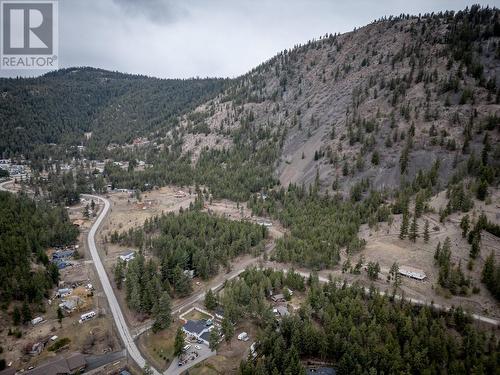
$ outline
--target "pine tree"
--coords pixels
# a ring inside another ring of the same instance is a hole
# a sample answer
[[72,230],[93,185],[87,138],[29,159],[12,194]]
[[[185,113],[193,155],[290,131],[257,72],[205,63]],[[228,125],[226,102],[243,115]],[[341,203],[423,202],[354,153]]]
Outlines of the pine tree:
[[417,237],[419,237],[418,230],[418,225],[416,215],[414,215],[413,218],[412,225],[411,223],[409,234],[409,238],[412,242],[416,242]]
[[13,324],[16,326],[20,324],[21,320],[21,313],[17,305],[16,305],[13,310]]
[[32,316],[30,308],[28,302],[25,300],[22,306],[22,318],[23,324],[32,320]]
[[64,317],[63,311],[62,311],[61,307],[58,307],[57,311],[57,315],[58,321],[61,325],[62,323],[62,321]]
[[300,361],[299,355],[297,350],[293,344],[290,349],[287,352],[283,366],[285,369],[285,374],[301,374],[305,373],[305,370]]
[[480,241],[481,237],[478,231],[474,231],[474,234],[472,238],[470,253],[470,257],[475,260],[480,252]]
[[488,195],[488,185],[487,181],[483,178],[481,178],[477,188],[476,195],[477,199],[483,201],[485,200],[487,195]]
[[427,243],[429,242],[430,235],[429,234],[429,221],[427,220],[425,220],[424,231],[424,242]]
[[408,216],[408,210],[406,206],[403,210],[402,219],[399,238],[402,239],[403,239],[407,236],[408,232],[409,219]]
[[119,258],[115,267],[114,274],[114,280],[118,289],[121,289],[124,276],[124,265],[123,263]]
[[234,335],[234,327],[232,323],[227,317],[227,314],[223,319],[221,325],[222,332],[224,336],[226,342],[229,344],[231,340]]
[[483,165],[487,165],[488,163],[488,155],[491,150],[491,145],[489,139],[489,134],[487,131],[483,139],[483,148],[481,156]]
[[367,268],[368,277],[372,280],[374,280],[378,279],[378,275],[380,271],[380,266],[378,262],[369,262]]
[[409,148],[410,147],[406,146],[405,147],[402,151],[400,158],[400,170],[401,174],[404,174],[407,170],[409,155]]
[[169,327],[172,321],[171,314],[171,301],[168,292],[164,291],[161,296],[157,304],[156,304],[153,312],[155,316],[155,321],[153,325],[153,331],[157,332],[157,331],[165,329]]
[[438,263],[441,255],[441,244],[439,241],[438,244],[437,244],[434,256],[435,262]]
[[137,283],[138,284],[133,284],[131,291],[129,303],[129,306],[133,309],[137,311],[142,311],[142,305],[140,289],[140,285]]
[[183,331],[181,327],[179,327],[176,333],[176,335],[174,343],[174,356],[178,356],[183,353],[183,349],[185,345],[185,336]]
[[467,214],[463,216],[460,223],[460,227],[462,230],[462,237],[465,239],[470,226],[469,215]]
[[392,277],[395,290],[401,285],[401,276],[399,272],[399,267],[398,263],[394,262],[391,267],[390,272],[390,276]]
[[205,306],[208,310],[212,310],[216,308],[218,303],[217,304],[217,299],[212,289],[208,289],[208,290],[205,295],[205,299],[204,304],[205,302]]
[[442,252],[446,253],[450,253],[451,251],[451,242],[449,237],[446,237],[442,248]]
[[420,194],[420,193],[416,195],[415,202],[415,216],[418,218],[422,215],[424,207],[424,198],[423,194]]
[[209,339],[209,346],[210,350],[215,351],[217,350],[220,339],[220,333],[218,328],[214,327],[210,332]]
[[90,216],[90,208],[88,204],[84,207],[83,212],[83,214],[85,218],[89,218]]
[[489,287],[493,283],[494,279],[495,267],[494,255],[492,251],[485,261],[484,266],[482,272],[482,276],[481,281]]

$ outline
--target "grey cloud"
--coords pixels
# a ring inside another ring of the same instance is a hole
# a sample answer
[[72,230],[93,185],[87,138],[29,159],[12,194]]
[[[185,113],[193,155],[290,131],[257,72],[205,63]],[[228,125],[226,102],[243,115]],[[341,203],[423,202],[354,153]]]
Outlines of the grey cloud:
[[[345,32],[364,25],[384,15],[406,13],[415,14],[450,9],[459,10],[478,2],[483,5],[500,6],[500,0],[421,0],[410,2],[402,0],[174,0],[65,0],[59,2],[59,67],[88,66],[167,78],[186,78],[196,76],[211,76],[234,77],[246,72],[284,49],[328,33]],[[46,72],[41,70],[7,71],[1,70],[0,76],[35,76]]]
[[140,15],[157,24],[164,24],[174,22],[188,14],[187,9],[183,7],[184,1],[166,0],[113,0],[113,2],[121,8],[127,15],[132,16]]

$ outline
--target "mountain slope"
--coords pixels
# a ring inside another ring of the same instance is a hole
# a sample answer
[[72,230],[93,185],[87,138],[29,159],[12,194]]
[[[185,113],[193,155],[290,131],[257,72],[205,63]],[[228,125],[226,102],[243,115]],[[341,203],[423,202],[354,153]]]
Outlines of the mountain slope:
[[160,79],[124,74],[89,68],[72,68],[56,71],[34,79],[0,79],[1,104],[0,109],[0,155],[9,155],[15,153],[29,153],[33,146],[50,143],[60,143],[77,144],[83,141],[83,132],[95,132],[93,140],[97,145],[106,145],[112,142],[121,144],[130,141],[138,136],[144,136],[159,128],[174,124],[178,115],[203,102],[220,91],[226,81],[219,79]]
[[[203,105],[182,119],[179,129],[183,137],[183,152],[191,156],[193,163],[207,152],[206,148],[241,148],[245,143],[256,149],[269,146],[271,138],[280,150],[273,167],[282,185],[312,183],[317,175],[323,187],[342,185],[349,187],[363,178],[369,178],[376,187],[395,187],[404,179],[412,179],[420,169],[429,169],[436,159],[440,162],[439,175],[442,182],[450,178],[455,168],[466,161],[472,152],[480,152],[485,132],[490,133],[494,155],[500,156],[498,145],[500,112],[498,82],[500,74],[500,23],[498,10],[475,6],[458,13],[449,12],[418,17],[404,16],[380,20],[360,29],[341,35],[326,35],[320,39],[281,53],[234,82],[223,94]],[[247,138],[241,139],[242,130]]]

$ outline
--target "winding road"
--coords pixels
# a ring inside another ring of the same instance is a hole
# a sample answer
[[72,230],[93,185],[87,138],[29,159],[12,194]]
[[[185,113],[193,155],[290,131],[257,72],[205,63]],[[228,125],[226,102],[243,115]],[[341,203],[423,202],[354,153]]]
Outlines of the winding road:
[[5,187],[6,184],[12,181],[9,178],[8,180],[0,182],[0,191],[12,192],[6,188]]
[[[120,336],[130,357],[142,368],[146,365],[146,361],[140,352],[134,341],[135,338],[150,328],[150,326],[143,327],[134,335],[131,334],[102,262],[97,249],[95,238],[97,231],[108,213],[110,208],[110,202],[105,198],[100,196],[85,194],[86,197],[103,202],[104,206],[96,220],[92,226],[87,237],[87,242],[89,250],[111,310],[112,315]],[[180,305],[176,306],[174,312],[178,312],[183,309],[202,299],[205,293],[201,292],[190,297]],[[225,275],[224,279],[227,280],[236,277],[250,265],[257,262],[260,258],[255,258],[252,262],[246,263],[240,267]],[[470,314],[475,320],[498,327],[500,323],[498,320],[488,317],[476,314]],[[404,298],[411,303],[418,305],[431,305],[423,300],[408,298]],[[433,308],[444,311],[449,311],[451,307],[432,304]],[[9,191],[4,186],[11,181],[9,180],[0,183],[0,190]],[[216,290],[222,288],[223,282],[213,285],[211,289]],[[329,282],[329,278],[319,277],[319,282]],[[310,277],[308,272],[296,272],[306,277]],[[286,273],[288,270],[284,268],[269,266],[271,268],[280,269]],[[151,367],[153,374],[160,375],[161,373]],[[266,252],[272,250],[272,243],[266,250]],[[365,288],[366,293],[370,292],[368,288]],[[386,294],[382,291],[379,291],[380,294]],[[400,299],[400,295],[395,298]]]
[[[95,238],[96,233],[107,214],[110,208],[110,202],[106,199],[102,197],[93,195],[84,195],[88,198],[98,200],[105,204],[97,219],[92,226],[87,237],[88,247],[104,291],[116,326],[127,351],[131,357],[137,364],[141,368],[145,367],[146,361],[138,349],[131,334],[119,304],[97,250]],[[156,369],[152,368],[153,375],[161,375]]]

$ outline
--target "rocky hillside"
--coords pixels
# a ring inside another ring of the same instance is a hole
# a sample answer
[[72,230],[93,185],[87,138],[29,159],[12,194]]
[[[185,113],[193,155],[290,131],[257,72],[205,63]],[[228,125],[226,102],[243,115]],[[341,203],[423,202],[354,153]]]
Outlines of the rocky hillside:
[[[278,150],[274,159],[266,159],[273,167],[281,185],[311,183],[318,177],[323,189],[341,187],[348,188],[357,181],[367,177],[377,188],[397,186],[403,179],[411,180],[420,169],[429,169],[436,160],[440,161],[439,176],[443,182],[475,152],[480,154],[485,133],[489,133],[494,159],[499,160],[500,116],[500,18],[498,10],[484,9],[475,6],[462,12],[426,15],[418,17],[404,16],[380,20],[357,30],[339,35],[328,35],[284,51],[234,82],[223,94],[199,107],[193,112],[183,117],[179,129],[183,142],[183,153],[190,156],[193,163],[208,149],[229,149],[249,144],[255,151],[272,146]],[[250,163],[262,163],[262,159],[250,159]]]

